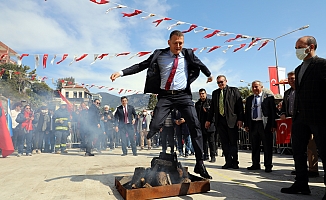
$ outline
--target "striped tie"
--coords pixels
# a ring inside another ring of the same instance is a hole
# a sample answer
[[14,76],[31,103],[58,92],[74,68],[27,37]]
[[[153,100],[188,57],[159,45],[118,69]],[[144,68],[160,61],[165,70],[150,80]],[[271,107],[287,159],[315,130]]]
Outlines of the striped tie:
[[224,115],[224,99],[223,90],[221,90],[219,98],[219,112],[223,117]]

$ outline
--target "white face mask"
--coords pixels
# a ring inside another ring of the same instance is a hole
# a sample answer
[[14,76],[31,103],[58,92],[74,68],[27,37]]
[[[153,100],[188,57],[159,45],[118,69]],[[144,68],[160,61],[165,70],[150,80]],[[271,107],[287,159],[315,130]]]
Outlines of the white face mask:
[[306,50],[309,49],[309,45],[307,48],[302,48],[296,49],[296,55],[299,60],[303,60],[309,53],[306,53]]

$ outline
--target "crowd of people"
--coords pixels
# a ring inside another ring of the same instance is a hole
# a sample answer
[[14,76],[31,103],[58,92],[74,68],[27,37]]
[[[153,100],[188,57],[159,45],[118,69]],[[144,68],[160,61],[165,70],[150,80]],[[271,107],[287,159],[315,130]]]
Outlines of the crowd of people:
[[157,94],[158,101],[154,110],[149,114],[146,109],[137,114],[134,107],[128,104],[127,96],[121,97],[121,105],[117,107],[114,113],[110,112],[109,106],[103,106],[105,111],[101,112],[99,99],[95,99],[89,107],[83,102],[79,111],[72,117],[63,103],[57,111],[50,110],[43,106],[34,113],[28,104],[20,111],[21,104],[15,104],[11,114],[15,121],[13,142],[18,150],[18,156],[21,156],[24,143],[26,144],[26,154],[30,156],[34,153],[46,152],[67,153],[66,145],[73,117],[77,118],[81,147],[86,151],[85,156],[94,156],[92,149],[99,151],[107,148],[114,149],[117,143],[121,143],[122,151],[122,157],[128,155],[128,147],[131,147],[133,156],[137,156],[137,150],[150,149],[155,146],[162,145],[162,151],[167,152],[169,146],[171,154],[177,149],[180,156],[195,155],[196,161],[194,172],[208,179],[212,178],[207,171],[203,161],[215,162],[217,151],[217,136],[219,136],[225,160],[222,169],[239,169],[238,144],[239,136],[238,129],[243,128],[250,133],[252,156],[252,165],[246,168],[250,170],[261,170],[261,164],[260,160],[261,144],[263,144],[265,173],[271,173],[273,166],[273,137],[276,127],[275,118],[292,117],[292,144],[295,167],[296,180],[290,188],[282,188],[280,192],[292,194],[311,194],[308,184],[307,145],[315,138],[315,144],[323,164],[326,160],[324,129],[326,107],[323,103],[323,95],[316,95],[324,91],[326,86],[326,60],[316,56],[317,41],[311,36],[300,37],[295,45],[297,57],[304,62],[293,72],[288,73],[289,82],[291,87],[284,95],[283,103],[277,107],[273,95],[264,92],[262,82],[258,80],[252,82],[251,87],[253,94],[245,99],[245,106],[238,89],[227,85],[227,79],[225,75],[219,75],[216,80],[218,87],[212,94],[212,99],[208,99],[205,88],[199,90],[200,99],[194,104],[192,100],[190,85],[198,77],[200,72],[207,76],[207,82],[213,81],[210,70],[194,55],[193,50],[183,48],[184,36],[181,31],[172,31],[168,40],[169,48],[156,50],[147,60],[112,74],[110,78],[114,82],[118,77],[132,75],[148,68],[144,92]]

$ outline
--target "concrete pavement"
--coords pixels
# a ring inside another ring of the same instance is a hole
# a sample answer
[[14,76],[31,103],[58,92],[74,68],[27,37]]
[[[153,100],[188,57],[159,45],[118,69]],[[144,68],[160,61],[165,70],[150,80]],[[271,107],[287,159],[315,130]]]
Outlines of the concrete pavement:
[[[101,155],[97,154],[93,157],[83,157],[84,153],[78,151],[80,149],[69,149],[69,153],[65,155],[49,154],[45,153],[28,156],[16,157],[16,153],[6,158],[0,159],[0,199],[4,200],[29,199],[44,199],[48,200],[55,199],[89,199],[93,200],[102,199],[122,199],[114,185],[114,176],[132,175],[135,167],[149,167],[151,159],[159,154],[160,149],[138,151],[138,157],[132,156],[130,148],[128,156],[121,157],[121,148],[117,148],[112,151],[103,151]],[[294,169],[292,156],[286,155],[274,154],[273,161],[274,165],[272,173],[265,173],[263,169],[258,171],[249,171],[245,168],[251,165],[251,155],[249,150],[243,150],[239,152],[240,164],[240,169],[234,170],[225,170],[220,168],[224,163],[224,157],[218,156],[216,163],[205,162],[207,169],[213,178],[211,181],[211,190],[207,193],[176,197],[166,199],[184,199],[188,200],[195,199],[275,199],[299,200],[304,199],[320,199],[324,196],[323,172],[321,164],[319,162],[320,177],[310,179],[310,183],[311,195],[291,195],[279,193],[282,187],[288,187],[294,182],[294,177],[289,173]],[[195,159],[193,155],[187,158],[179,158],[183,166],[188,166],[191,173],[195,164]],[[260,158],[263,160],[262,153]]]

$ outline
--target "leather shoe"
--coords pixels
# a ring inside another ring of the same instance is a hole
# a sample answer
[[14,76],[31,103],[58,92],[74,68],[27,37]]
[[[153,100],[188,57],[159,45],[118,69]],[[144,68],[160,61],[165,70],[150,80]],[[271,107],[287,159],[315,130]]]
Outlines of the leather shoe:
[[151,139],[156,133],[156,132],[149,131],[146,137],[147,139]]
[[221,167],[223,169],[233,168],[233,166],[229,164],[226,164]]
[[200,174],[201,177],[208,179],[212,179],[212,178],[208,173],[204,165],[205,164],[200,164],[199,166],[197,163],[194,169],[194,172],[198,174]]
[[126,156],[128,155],[124,153],[120,156]]
[[133,153],[133,156],[138,156],[138,154],[137,153]]
[[247,167],[247,170],[260,170],[261,169],[260,166],[256,166],[252,165],[253,166]]
[[272,167],[266,167],[265,170],[266,173],[268,173],[272,172]]
[[296,181],[291,187],[287,188],[282,188],[281,191],[282,193],[293,194],[302,194],[306,195],[311,194],[311,192],[309,188],[309,186],[307,182],[300,182]]
[[239,169],[239,165],[237,164],[233,164],[232,167],[234,169]]
[[214,157],[213,156],[209,162],[214,163],[216,162],[216,158]]
[[94,154],[90,153],[85,153],[85,156],[94,156]]

